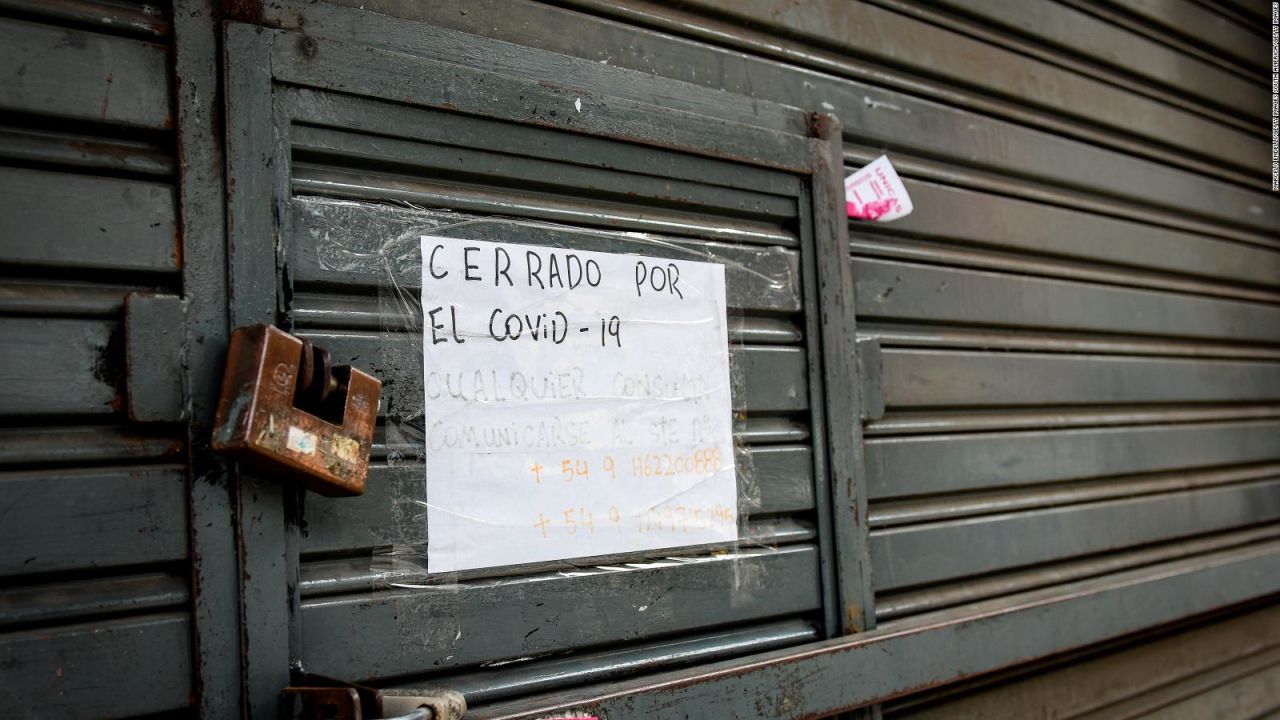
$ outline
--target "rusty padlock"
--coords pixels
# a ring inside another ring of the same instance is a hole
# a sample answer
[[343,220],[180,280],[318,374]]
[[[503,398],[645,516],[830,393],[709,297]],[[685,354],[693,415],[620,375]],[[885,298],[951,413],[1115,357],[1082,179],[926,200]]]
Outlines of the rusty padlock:
[[355,368],[330,366],[327,352],[272,326],[258,325],[238,328],[232,332],[213,434],[212,448],[231,455],[255,469],[296,479],[309,489],[326,496],[360,495],[364,491],[381,387],[380,381]]

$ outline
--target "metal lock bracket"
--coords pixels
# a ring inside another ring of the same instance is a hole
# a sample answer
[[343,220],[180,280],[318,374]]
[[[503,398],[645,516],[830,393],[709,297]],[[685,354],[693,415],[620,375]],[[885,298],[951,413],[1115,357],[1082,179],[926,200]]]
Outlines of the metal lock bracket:
[[288,687],[284,691],[286,716],[294,720],[429,720],[462,720],[468,706],[460,692],[446,689],[405,690],[401,689],[376,689],[330,681],[333,685]]
[[352,366],[331,367],[327,352],[270,325],[257,325],[234,329],[231,338],[211,446],[261,471],[296,479],[312,490],[326,496],[360,495],[364,490],[381,388],[380,381]]

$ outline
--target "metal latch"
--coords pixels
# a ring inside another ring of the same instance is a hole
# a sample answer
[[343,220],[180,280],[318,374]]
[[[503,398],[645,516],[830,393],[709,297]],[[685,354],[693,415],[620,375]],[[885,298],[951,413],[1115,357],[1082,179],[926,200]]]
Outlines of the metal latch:
[[253,468],[297,479],[309,489],[326,496],[360,495],[364,491],[382,383],[363,371],[347,366],[331,367],[328,352],[270,325],[237,328],[232,333],[213,435],[213,449],[230,454]]
[[349,687],[292,687],[284,689],[286,716],[292,720],[373,720],[377,718],[385,720],[460,720],[466,712],[466,701],[460,693],[450,690],[377,690],[353,686]]

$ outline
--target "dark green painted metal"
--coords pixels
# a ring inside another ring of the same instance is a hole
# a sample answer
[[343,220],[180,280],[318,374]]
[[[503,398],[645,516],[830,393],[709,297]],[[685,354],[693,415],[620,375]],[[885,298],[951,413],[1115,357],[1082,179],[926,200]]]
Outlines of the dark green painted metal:
[[[870,537],[876,590],[923,584],[1164,540],[1280,519],[1280,480],[1271,479],[1239,485],[1016,513],[874,531]],[[967,548],[963,554],[946,550],[959,547]]]
[[[228,290],[231,327],[265,323],[274,324],[277,318],[277,275],[273,244],[266,240],[275,236],[276,187],[273,171],[277,158],[275,119],[272,106],[271,32],[231,23],[224,28],[225,80],[227,110],[227,187]],[[279,711],[279,693],[290,681],[293,595],[297,583],[296,556],[291,557],[288,536],[292,531],[285,517],[287,495],[297,491],[276,480],[237,470],[233,474],[236,542],[239,556],[242,700],[247,717],[274,717]]]
[[992,598],[1044,588],[1172,561],[1182,560],[1220,551],[1274,540],[1280,537],[1280,526],[1271,525],[1170,541],[1134,549],[1115,550],[1107,553],[1048,565],[997,573],[980,578],[963,578],[957,581],[916,589],[883,592],[878,595],[877,615],[884,627],[916,622],[911,616],[946,608],[961,606]]
[[4,657],[7,667],[4,683],[0,683],[0,698],[11,710],[11,715],[92,720],[106,716],[124,717],[163,712],[188,705],[192,688],[190,676],[192,650],[189,619],[186,613],[176,612],[97,621],[0,634],[0,657]]
[[670,562],[615,569],[583,569],[562,577],[558,573],[430,587],[321,598],[303,603],[307,667],[313,672],[359,678],[387,677],[499,659],[512,659],[592,645],[604,645],[764,617],[797,614],[817,610],[821,604],[816,551],[812,546],[787,546],[773,550],[748,551],[691,562]]
[[[541,125],[517,123],[369,98],[339,95],[303,88],[281,88],[279,101],[300,124],[348,129],[335,139],[351,159],[362,155],[344,146],[355,138],[350,129],[380,137],[415,141],[435,145],[481,149],[545,161],[624,174],[689,181],[705,186],[712,177],[714,187],[744,191],[748,198],[757,193],[793,197],[802,185],[801,179],[785,172],[754,168],[749,171],[728,160],[689,155],[674,148],[629,145],[596,136],[563,134]],[[696,92],[673,93],[670,81],[615,69],[597,69],[578,60],[479,37],[422,28],[435,41],[429,46],[421,45],[422,35],[372,14],[341,18],[352,22],[335,31],[349,38],[351,29],[368,22],[408,42],[407,50],[452,64],[460,55],[484,68],[522,78],[536,84],[550,76],[565,81],[581,74],[581,84],[605,86],[613,93],[660,108],[689,102],[688,111],[740,122],[745,118],[769,128],[803,130],[796,115],[731,95]],[[309,147],[310,129],[299,127],[298,147],[304,154]],[[699,189],[700,194],[709,194],[712,188]],[[561,151],[566,147],[574,149],[571,154]]]
[[70,168],[112,172],[147,177],[171,178],[176,172],[174,160],[170,152],[156,139],[145,140],[108,137],[80,133],[11,126],[0,128],[0,158],[21,163],[66,169]]
[[185,306],[181,298],[175,295],[145,293],[132,293],[126,296],[124,330],[125,336],[126,398],[127,414],[134,422],[180,422],[187,415],[184,370],[188,340],[186,331]]
[[793,249],[677,239],[667,237],[637,238],[620,233],[605,233],[479,217],[475,215],[399,208],[367,203],[348,203],[304,196],[294,202],[292,268],[296,282],[305,286],[340,285],[374,289],[394,281],[398,290],[413,291],[421,285],[420,273],[414,265],[388,262],[385,256],[439,226],[472,221],[464,227],[435,231],[450,235],[463,233],[475,239],[494,239],[588,250],[608,246],[615,251],[722,262],[726,267],[727,302],[733,310],[795,312],[801,309],[798,254]]
[[230,314],[224,139],[223,89],[219,68],[222,63],[218,4],[213,0],[173,0],[174,66],[178,147],[182,150],[178,180],[179,222],[182,252],[182,290],[187,299],[185,365],[187,428],[187,500],[191,589],[193,705],[200,718],[236,715],[243,706],[242,645],[239,556],[233,505],[234,479],[227,466],[208,446],[218,395]]
[[813,118],[815,136],[813,199],[814,236],[813,267],[808,283],[816,289],[809,302],[821,310],[810,314],[812,326],[808,335],[821,338],[821,365],[826,391],[823,398],[830,463],[828,491],[836,568],[833,580],[837,585],[838,632],[830,635],[867,631],[875,626],[871,576],[872,569],[867,542],[867,498],[861,425],[863,401],[860,376],[855,349],[855,296],[853,276],[843,258],[848,242],[846,222],[839,212],[844,203],[843,170],[840,145],[842,133],[839,118],[822,113]]
[[99,616],[116,615],[161,609],[180,609],[190,601],[189,583],[185,577],[161,573],[149,573],[36,584],[0,589],[0,627],[21,629],[24,624],[45,625]]
[[[903,235],[928,236],[934,243],[989,248],[1041,257],[1060,267],[1064,260],[1092,261],[1122,270],[1137,269],[1158,271],[1167,275],[1184,275],[1215,279],[1225,285],[1271,285],[1280,272],[1280,255],[1274,249],[1221,240],[1210,236],[1163,228],[1159,226],[942,184],[908,179],[904,182],[916,206],[911,215],[881,227],[863,223],[855,226],[855,241],[895,244]],[[1141,284],[1149,278],[1130,271],[1130,283]],[[1161,247],[1164,252],[1152,253],[1152,247]],[[1053,272],[1068,272],[1062,266]]]
[[[1043,664],[1032,672],[998,674],[933,693],[928,692],[896,702],[893,717],[914,720],[939,720],[957,717],[979,717],[1004,720],[1027,717],[1047,705],[1076,716],[1097,720],[1109,713],[1155,710],[1166,706],[1172,698],[1193,696],[1240,675],[1238,664],[1241,657],[1273,665],[1280,642],[1280,609],[1273,607],[1235,613],[1218,622],[1200,623],[1182,631],[1165,632],[1133,642],[1077,653]],[[1212,711],[1200,713],[1198,717],[1247,717],[1230,701],[1218,704],[1219,716]]]
[[162,45],[67,28],[61,29],[36,23],[0,18],[0,102],[0,108],[14,111],[45,114],[86,121],[105,122],[150,129],[169,129],[172,125],[167,68],[167,49]]
[[180,560],[186,558],[186,521],[180,468],[160,465],[124,467],[4,472],[0,476],[8,502],[5,522],[0,524],[0,575],[11,576],[17,574],[144,564]]
[[[589,93],[549,82],[540,83],[452,63],[447,64],[421,57],[333,40],[314,46],[301,45],[283,32],[272,46],[272,71],[283,82],[423,105],[450,105],[456,111],[479,116],[538,125],[662,147],[683,147],[695,153],[790,171],[803,171],[804,137],[772,130],[762,126],[726,121],[664,106],[661,121],[654,117],[655,107],[604,92]],[[404,74],[397,77],[361,71],[371,65],[395,62]],[[576,112],[575,100],[583,100],[588,112]],[[773,117],[785,116],[779,109]]]
[[77,427],[71,426],[12,428],[0,429],[0,464],[8,465],[61,464],[86,464],[96,462],[111,462],[155,460],[175,460],[184,450],[183,443],[161,431],[120,426],[94,425]]
[[869,440],[866,447],[870,494],[875,498],[898,497],[1072,480],[1223,465],[1232,465],[1280,460],[1280,424],[1272,420],[1240,423],[1206,423],[1093,429],[920,436]]
[[1146,336],[1163,336],[1272,344],[1280,343],[1280,306],[1249,302],[1215,299],[1102,285],[872,259],[854,260],[860,317],[932,322],[936,324],[1028,328],[1044,331],[1066,330]]
[[1280,364],[1275,363],[1103,356],[1092,355],[1068,356],[1027,353],[996,353],[949,351],[893,349],[884,350],[885,401],[888,407],[921,406],[935,407],[983,404],[1020,406],[1192,402],[1258,402],[1280,400]]
[[104,415],[122,410],[123,375],[122,358],[123,343],[122,328],[119,323],[89,320],[26,318],[0,318],[0,415],[31,416],[58,414]]
[[[653,717],[673,709],[713,709],[722,716],[800,718],[823,716],[1012,665],[1053,652],[1060,652],[1216,609],[1280,590],[1280,549],[1274,544],[1202,557],[1081,582],[974,605],[961,612],[937,613],[922,619],[918,625],[885,629],[709,665],[690,671],[678,671],[494,705],[472,713],[477,719],[530,719],[577,711],[616,719]],[[1075,620],[1070,638],[1062,638],[1062,620]]]
[[11,263],[72,268],[88,268],[171,273],[177,269],[175,201],[173,187],[161,183],[13,168],[0,168],[0,181],[7,190],[0,197],[0,210],[7,219],[0,233],[0,260]]
[[[427,621],[433,617],[462,617],[489,629],[496,622],[522,623],[525,618],[509,616],[512,603],[528,607],[532,602],[504,600],[486,589],[491,586],[523,594],[546,593],[546,598],[565,598],[559,603],[549,603],[545,613],[564,613],[566,599],[575,595],[578,582],[587,583],[582,595],[598,597],[595,602],[617,605],[613,610],[598,609],[601,626],[606,614],[616,618],[618,609],[628,605],[636,617],[631,621],[616,621],[608,631],[620,638],[648,637],[655,633],[686,631],[716,623],[739,622],[766,616],[808,613],[823,605],[818,595],[816,549],[804,543],[812,541],[815,533],[803,522],[780,518],[753,524],[743,544],[783,545],[776,551],[745,551],[747,556],[736,560],[716,555],[697,557],[681,563],[664,563],[647,570],[622,575],[606,572],[599,581],[590,578],[600,573],[588,573],[580,581],[571,577],[516,577],[506,581],[471,580],[467,604],[448,603],[448,595],[425,590],[376,593],[370,606],[368,590],[352,595],[329,595],[304,602],[302,633],[292,632],[289,644],[306,654],[300,657],[308,671],[353,677],[367,673],[369,677],[427,671],[436,662],[460,663],[485,661],[509,656],[513,651],[504,638],[477,641],[468,629],[472,642],[459,642],[459,652],[472,659],[431,659],[438,648],[409,647],[413,637],[439,631],[440,623]],[[800,261],[793,247],[798,243],[787,226],[801,209],[795,201],[802,185],[771,170],[725,164],[723,156],[786,168],[806,162],[806,154],[793,159],[775,148],[804,147],[805,138],[743,127],[737,137],[726,134],[728,126],[712,124],[687,134],[688,140],[681,140],[679,134],[685,132],[666,111],[644,108],[653,118],[615,116],[610,113],[640,108],[611,100],[584,128],[568,122],[560,127],[597,135],[582,142],[585,151],[604,147],[602,138],[626,138],[664,146],[650,150],[639,144],[625,154],[614,148],[602,156],[612,166],[599,172],[595,181],[587,175],[577,181],[607,195],[609,185],[628,178],[612,165],[641,168],[645,165],[676,164],[691,196],[678,203],[689,220],[704,223],[705,232],[696,223],[677,233],[733,241],[713,244],[683,240],[655,253],[654,244],[618,235],[602,235],[588,231],[575,233],[509,221],[484,222],[468,227],[506,240],[544,242],[596,248],[604,241],[617,246],[635,245],[635,251],[682,256],[692,251],[701,257],[710,250],[730,261],[731,293],[740,300],[734,305],[772,311],[795,312],[801,309],[798,285]],[[281,91],[275,96],[259,82],[252,101],[258,105],[275,102],[275,128],[289,127],[290,112],[306,112],[308,124],[333,126],[335,130],[303,129],[283,143],[276,147],[295,147],[292,156],[275,155],[273,168],[266,170],[267,145],[259,138],[257,151],[251,149],[255,140],[240,148],[244,135],[236,127],[248,127],[254,111],[242,112],[239,120],[233,116],[230,130],[231,178],[232,296],[238,297],[238,282],[249,288],[246,303],[265,297],[270,265],[261,261],[249,268],[253,252],[247,248],[238,252],[237,236],[248,242],[254,235],[243,227],[267,227],[266,213],[276,198],[284,198],[289,191],[333,193],[335,186],[318,185],[311,180],[328,171],[328,164],[344,164],[355,160],[401,166],[417,174],[452,157],[461,157],[456,150],[442,149],[443,155],[423,155],[406,144],[391,157],[376,157],[384,150],[346,129],[335,131],[360,112],[384,125],[395,119],[402,128],[412,128],[412,115],[433,111],[401,105],[393,115],[390,105],[338,96],[332,112],[324,99],[313,91]],[[281,265],[281,299],[293,310],[294,282],[313,294],[306,296],[324,308],[326,321],[318,322],[308,334],[331,351],[338,362],[348,359],[364,364],[376,358],[388,362],[389,377],[409,383],[421,370],[412,370],[415,353],[409,335],[325,331],[329,320],[345,325],[366,323],[373,308],[344,300],[343,293],[359,287],[372,288],[386,279],[375,257],[361,268],[360,251],[371,241],[404,235],[413,240],[424,230],[424,218],[445,222],[461,219],[449,214],[397,209],[369,202],[360,205],[308,198],[292,201],[293,208],[343,213],[319,225],[295,210],[280,213],[276,231],[286,239]],[[746,380],[740,399],[746,408],[779,412],[798,412],[808,408],[810,383],[805,368],[805,349],[788,345],[805,341],[805,335],[788,320],[747,316],[736,333],[739,337],[767,337],[772,343],[748,346],[736,354]],[[271,72],[278,81],[317,83],[324,87],[352,89],[343,78],[360,77],[362,83],[378,80],[376,72],[359,75],[357,66],[345,60],[342,68],[327,68],[322,60],[333,62],[329,50],[354,62],[358,56],[341,44],[318,41],[301,55],[284,44],[298,45],[296,36],[264,33],[258,36],[253,29],[233,26],[228,42],[258,43],[258,53],[269,43],[275,43]],[[779,482],[783,503],[769,510],[803,512],[816,501],[812,488],[799,487],[812,481],[807,447],[768,448],[762,458],[762,478],[772,473],[785,475],[785,485]],[[361,561],[319,561],[306,564],[302,579],[307,592],[349,592],[389,578],[377,573],[378,556],[374,557],[368,571],[361,570]],[[395,181],[396,173],[362,171],[355,179],[348,172],[346,185],[337,194],[369,200],[404,199]],[[804,427],[784,418],[764,418],[743,424],[743,438],[761,441],[803,442],[808,437]],[[455,93],[452,83],[467,75],[453,66],[442,66],[445,75],[413,88],[411,101],[429,105],[442,103],[440,87]],[[585,628],[557,628],[555,638],[547,627],[542,630],[554,645],[568,649],[588,642],[602,642],[600,635]],[[357,519],[355,536],[320,548],[350,552],[386,538],[398,541],[395,533],[366,535]],[[580,135],[554,134],[535,126],[524,130],[565,145],[559,153],[569,152]],[[260,592],[249,587],[245,595],[245,613],[256,604],[261,619],[270,616]],[[632,184],[637,193],[633,202],[642,204],[646,186],[659,203],[657,185],[640,174]],[[740,597],[723,582],[731,574],[740,588],[744,582],[756,588],[750,597]],[[607,218],[607,197],[591,200],[592,218]],[[270,646],[257,655],[251,646],[246,651],[248,666],[272,657]],[[714,144],[718,138],[731,140],[744,149],[737,156]],[[536,95],[550,89],[520,81],[510,87]],[[526,165],[532,169],[547,167],[547,181],[554,183],[555,166],[541,160]],[[485,173],[461,179],[441,167],[441,179],[452,183],[472,181]],[[343,528],[360,516],[347,514],[335,503],[333,520],[341,517]],[[342,627],[350,627],[361,642],[372,642],[365,651],[354,646]],[[385,653],[387,637],[401,636],[403,648]],[[494,170],[520,172],[521,165],[502,159]],[[655,607],[647,614],[635,609],[643,597],[651,597]],[[486,157],[472,152],[463,158],[481,170]],[[292,553],[286,529],[284,566],[286,577]],[[422,609],[386,615],[388,604]],[[770,500],[764,489],[744,488],[744,492],[759,492],[761,504]],[[549,206],[547,198],[537,198],[528,208]],[[266,704],[266,684],[261,682],[257,697]],[[501,173],[491,174],[487,182],[502,184]],[[467,133],[476,134],[485,121],[482,117],[475,128],[465,128]],[[542,142],[532,146],[536,154],[548,152]],[[777,454],[784,464],[770,463],[770,452]],[[503,209],[521,214],[521,208],[511,204]],[[515,119],[526,122],[532,119],[517,111]],[[233,302],[233,317],[241,311],[238,300]],[[775,246],[763,249],[750,246],[763,242]],[[237,61],[244,57],[245,47],[238,47]],[[672,141],[684,143],[685,147],[668,148]],[[689,163],[672,163],[677,158],[689,157]],[[497,84],[491,76],[487,78],[491,91]],[[248,184],[259,188],[255,193],[244,189]],[[365,53],[358,63],[372,63]],[[418,194],[416,200],[430,200],[431,196]],[[610,127],[594,126],[590,123],[613,123]],[[607,583],[598,590],[588,589],[601,582]],[[674,185],[667,189],[678,195],[681,191]],[[706,223],[706,217],[719,217],[715,223]],[[245,552],[246,561],[252,562],[253,553]],[[251,688],[249,705],[256,706]],[[706,174],[690,174],[701,167]],[[453,144],[463,141],[450,134]],[[237,86],[233,72],[232,95]],[[306,549],[307,541],[303,540],[298,549]],[[273,231],[256,233],[259,238]],[[450,99],[450,110],[458,108]],[[404,101],[402,93],[393,98]],[[356,547],[340,547],[350,542]],[[688,155],[690,151],[707,156]]]
[[[423,545],[420,518],[416,534],[408,537],[405,544],[378,548],[349,558],[308,560],[301,565],[300,595],[305,599],[327,596],[339,596],[398,588],[410,588],[441,583],[439,578],[430,578],[422,566]],[[582,569],[610,569],[627,568],[634,564],[706,561],[706,556],[733,550],[732,545],[719,544],[670,549],[657,552],[633,552],[574,561],[567,565],[563,562],[548,562],[518,567],[485,570],[470,574],[470,579],[535,577],[545,572],[572,572]],[[784,517],[765,517],[761,519],[748,518],[740,523],[738,547],[748,550],[812,543],[817,536],[811,521]],[[685,592],[682,587],[674,587],[669,591],[679,595]]]
[[439,681],[464,694],[470,707],[532,692],[541,692],[643,672],[648,669],[675,666],[688,666],[715,661],[723,657],[759,652],[818,639],[820,635],[813,626],[802,621],[782,621],[765,626],[750,626],[686,638],[590,652],[571,659],[536,660],[510,666],[504,671],[482,670],[444,677]]

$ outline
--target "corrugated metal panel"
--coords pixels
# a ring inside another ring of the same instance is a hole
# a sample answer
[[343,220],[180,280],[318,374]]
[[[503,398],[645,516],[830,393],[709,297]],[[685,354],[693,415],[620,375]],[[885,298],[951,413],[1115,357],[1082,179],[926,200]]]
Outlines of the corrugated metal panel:
[[1207,624],[1085,653],[1078,653],[1048,665],[904,699],[887,708],[885,717],[917,720],[982,718],[994,720],[1033,717],[1052,707],[1054,718],[1077,719],[1170,717],[1240,719],[1261,717],[1280,709],[1275,667],[1280,663],[1280,611],[1273,607],[1254,611]]
[[[260,21],[443,60],[459,55],[490,72],[537,77],[552,73],[576,89],[605,72],[530,54],[530,46],[658,76],[620,81],[612,91],[640,102],[663,101],[661,78],[837,114],[843,121],[848,171],[888,150],[916,202],[916,213],[894,224],[849,226],[859,337],[880,342],[886,414],[865,427],[876,614],[892,628],[912,629],[913,615],[949,607],[957,618],[1033,591],[1045,598],[1067,583],[1123,572],[1153,578],[1216,552],[1243,553],[1276,537],[1276,482],[1280,475],[1280,286],[1280,203],[1266,194],[1263,52],[1248,9],[1222,5],[1071,0],[1031,5],[892,0],[788,6],[708,0],[671,6],[642,0],[431,4],[338,0],[365,12],[312,14],[292,5],[262,7]],[[773,206],[758,199],[749,214],[726,213],[692,184],[680,192],[704,212],[628,208],[605,174],[593,175],[590,201],[571,191],[552,156],[517,162],[475,149],[441,151],[401,142],[378,153],[354,140],[300,132],[307,147],[295,146],[293,191],[361,202],[391,198],[430,206],[566,221],[595,209],[599,223],[778,249],[793,247],[770,221]],[[378,320],[368,284],[355,275],[322,277],[295,258],[294,321],[334,343],[373,343]],[[758,350],[812,340],[766,314],[780,309],[749,298],[735,302],[749,317],[738,333]],[[741,437],[773,436],[777,413],[800,410],[764,389],[740,405],[750,415]],[[340,563],[304,572],[306,592],[317,598],[371,577]],[[315,550],[398,537],[360,520]],[[512,43],[470,54],[443,27]],[[433,120],[408,130],[395,123],[368,126],[422,143]],[[536,193],[513,193],[500,176],[546,179]],[[433,174],[450,159],[481,170],[470,176]],[[679,108],[724,118],[714,103],[683,107]],[[365,286],[364,299],[334,290]],[[774,374],[791,377],[771,356]],[[295,213],[295,231],[311,221]]]
[[[335,274],[332,255],[376,251],[377,244],[418,229],[501,214],[499,221],[475,226],[467,236],[654,253],[644,242],[518,224],[521,218],[670,233],[668,240],[727,261],[729,305],[739,317],[730,362],[743,376],[733,402],[745,415],[738,438],[747,439],[753,425],[793,419],[803,428],[809,397],[799,282],[798,240],[787,225],[797,216],[798,185],[760,172],[736,171],[738,189],[721,185],[722,169],[709,162],[714,185],[672,153],[611,147],[596,140],[577,150],[569,139],[529,127],[516,137],[456,123],[466,134],[451,133],[445,146],[379,138],[376,147],[361,135],[305,129],[294,144],[292,277],[295,321],[307,325],[304,335],[331,351],[336,363],[362,359],[387,382],[386,409],[421,393],[418,336],[385,331],[398,320],[377,314],[382,267],[353,264]],[[811,456],[809,444],[747,444],[744,459],[775,458],[782,463],[773,473],[748,478],[744,496],[754,505],[754,485],[760,484],[758,514],[765,518],[746,532],[769,550],[673,560],[632,558],[629,571],[584,568],[567,578],[554,571],[471,581],[458,587],[371,591],[382,584],[422,582],[421,569],[384,576],[371,566],[369,553],[375,545],[420,546],[424,537],[424,487],[420,467],[373,466],[370,493],[356,500],[307,497],[306,532],[301,538],[305,661],[312,672],[348,677],[381,678],[511,660],[730,626],[743,628],[731,636],[744,650],[776,646],[766,625],[756,634],[743,624],[787,616],[810,616],[822,606],[814,531]],[[485,686],[505,686],[507,673],[524,674],[524,691],[550,686],[553,675],[540,676],[518,663],[488,676]],[[402,136],[407,125],[450,134],[433,116],[411,124],[387,111],[376,129]],[[711,636],[678,655],[682,662],[721,656],[730,650]],[[647,667],[661,667],[664,644],[635,648]],[[611,165],[591,172],[572,171],[556,157]],[[657,166],[679,174],[676,182],[627,171]],[[512,155],[522,148],[552,148],[553,157],[522,159]],[[575,623],[558,622],[571,598],[595,598],[573,610]],[[655,197],[674,195],[682,201],[667,211]],[[374,203],[407,199],[423,211]],[[410,275],[395,278],[411,290],[419,281]],[[590,659],[583,659],[576,672],[591,676]],[[815,638],[813,629],[791,640]],[[421,448],[399,449],[416,456]],[[466,167],[463,177],[449,168]]]
[[16,716],[121,717],[181,709],[189,706],[193,687],[184,434],[170,425],[148,428],[129,423],[125,411],[124,296],[131,292],[173,292],[178,286],[177,211],[168,17],[153,6],[115,2],[45,3],[0,1],[0,215],[0,283],[0,489],[5,499],[0,526],[0,650],[6,670],[0,700]]

